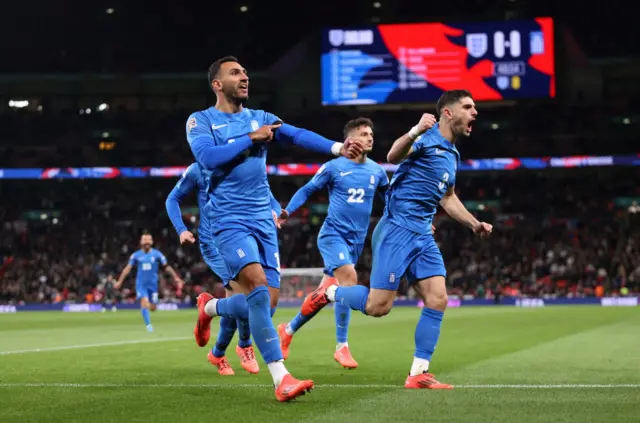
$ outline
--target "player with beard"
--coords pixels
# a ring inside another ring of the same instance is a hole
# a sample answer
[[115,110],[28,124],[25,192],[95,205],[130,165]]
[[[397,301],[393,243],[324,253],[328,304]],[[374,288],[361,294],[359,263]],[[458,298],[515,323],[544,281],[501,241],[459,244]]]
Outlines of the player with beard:
[[405,383],[405,388],[452,389],[451,385],[438,382],[428,370],[440,333],[441,322],[448,302],[445,280],[446,272],[442,257],[433,237],[431,223],[439,204],[451,217],[483,237],[491,233],[492,225],[477,220],[464,206],[454,191],[459,155],[456,144],[459,139],[470,135],[477,113],[471,94],[463,89],[444,92],[437,103],[438,123],[432,114],[424,114],[417,125],[394,142],[387,156],[389,162],[400,165],[390,183],[384,213],[372,236],[373,262],[369,288],[360,285],[346,287],[334,285],[319,288],[306,298],[302,307],[302,314],[314,314],[330,302],[340,303],[369,316],[380,317],[388,314],[392,307],[400,281],[405,276],[425,303],[415,331],[415,350],[413,363]]
[[166,257],[158,250],[153,247],[153,237],[149,234],[142,234],[140,241],[141,248],[130,256],[129,262],[122,271],[113,289],[120,289],[124,281],[131,271],[133,266],[137,266],[136,284],[136,295],[140,302],[141,312],[146,327],[149,332],[153,332],[153,328],[151,324],[149,311],[155,311],[158,303],[158,270],[160,266],[168,273],[172,276],[178,290],[181,290],[184,283],[172,267],[168,265]]
[[216,95],[216,106],[191,114],[186,123],[187,140],[199,166],[208,171],[209,199],[204,209],[211,226],[212,240],[228,269],[229,279],[236,281],[242,294],[218,300],[206,292],[198,297],[198,317],[194,333],[198,346],[205,346],[209,340],[211,320],[214,316],[248,319],[251,333],[273,379],[277,400],[288,401],[302,395],[313,387],[313,381],[294,379],[285,368],[276,330],[271,319],[278,301],[280,282],[280,261],[276,225],[272,218],[269,186],[266,169],[267,143],[276,141],[334,155],[354,158],[363,153],[362,141],[347,138],[344,143],[334,142],[312,132],[283,123],[278,117],[265,111],[245,108],[244,103],[248,98],[249,78],[246,71],[235,57],[228,56],[215,61],[209,69],[209,86]]

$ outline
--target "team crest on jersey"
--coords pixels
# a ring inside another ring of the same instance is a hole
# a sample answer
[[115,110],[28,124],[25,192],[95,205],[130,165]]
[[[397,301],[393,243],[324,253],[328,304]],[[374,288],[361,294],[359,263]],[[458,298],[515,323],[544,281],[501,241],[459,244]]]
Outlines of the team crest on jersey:
[[197,127],[197,122],[195,117],[191,117],[188,121],[187,124],[187,128],[188,132],[191,132],[192,129],[196,127]]
[[255,120],[251,120],[251,122],[250,122],[252,130],[255,131],[259,129],[259,123]]

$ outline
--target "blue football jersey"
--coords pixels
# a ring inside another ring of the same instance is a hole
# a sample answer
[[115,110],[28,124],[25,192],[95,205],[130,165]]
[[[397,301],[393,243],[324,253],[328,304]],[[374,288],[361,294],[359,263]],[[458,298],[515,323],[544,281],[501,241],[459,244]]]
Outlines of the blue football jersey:
[[387,187],[389,182],[386,172],[380,165],[368,158],[365,163],[357,163],[344,157],[340,157],[326,163],[320,168],[311,181],[319,189],[327,187],[329,192],[329,204],[328,215],[321,229],[320,234],[338,234],[355,243],[365,242],[376,191]]
[[153,248],[146,252],[141,249],[132,254],[129,260],[129,265],[136,266],[137,273],[136,278],[136,286],[153,287],[158,285],[158,273],[159,265],[165,266],[167,263],[166,257],[159,251]]
[[175,189],[178,190],[180,199],[185,197],[195,190],[197,193],[197,199],[200,212],[200,222],[198,230],[199,239],[201,243],[212,243],[212,236],[209,219],[205,212],[205,207],[208,201],[209,181],[210,171],[201,168],[197,163],[192,163],[183,174],[181,178],[176,185]]
[[454,145],[442,136],[437,124],[417,139],[413,146],[413,151],[399,166],[390,183],[385,210],[385,214],[389,220],[397,225],[421,234],[431,233],[431,224],[439,203],[447,190],[455,185],[457,167],[460,159],[459,153]]
[[[209,198],[205,211],[211,223],[240,220],[271,219],[270,192],[266,169],[266,160],[267,146],[263,143],[253,145],[231,161],[212,170],[209,176]],[[235,139],[254,131],[265,125],[272,124],[279,120],[277,116],[261,110],[244,109],[237,113],[232,114],[219,111],[213,107],[194,113],[189,117],[186,127],[188,143],[202,137],[212,137],[216,146],[233,143]]]

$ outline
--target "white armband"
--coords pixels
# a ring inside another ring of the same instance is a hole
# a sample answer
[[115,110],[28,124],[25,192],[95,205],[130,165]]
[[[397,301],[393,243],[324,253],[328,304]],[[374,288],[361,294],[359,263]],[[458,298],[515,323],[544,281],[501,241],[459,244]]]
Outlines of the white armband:
[[336,156],[341,156],[341,150],[343,146],[343,143],[339,142],[336,142],[332,145],[331,150],[332,154]]

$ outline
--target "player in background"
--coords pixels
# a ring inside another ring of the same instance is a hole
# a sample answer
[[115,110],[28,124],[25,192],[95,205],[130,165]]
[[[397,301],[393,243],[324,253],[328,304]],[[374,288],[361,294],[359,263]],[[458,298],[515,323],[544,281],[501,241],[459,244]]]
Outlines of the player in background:
[[[305,203],[313,193],[327,187],[329,192],[329,205],[328,214],[319,232],[317,244],[325,265],[321,286],[328,286],[335,283],[341,286],[352,286],[357,284],[357,276],[355,266],[363,249],[367,234],[375,193],[379,193],[383,201],[389,182],[386,171],[378,164],[366,156],[372,150],[374,138],[373,123],[369,118],[361,117],[350,121],[344,126],[344,136],[362,141],[365,147],[361,155],[353,159],[342,157],[334,159],[324,164],[310,181],[295,193],[283,214],[283,221]],[[352,357],[348,343],[348,329],[351,313],[351,309],[337,302],[334,307],[337,343],[334,359],[342,366],[349,369],[357,368],[357,363]],[[289,348],[294,334],[316,314],[305,314],[301,311],[288,323],[277,326],[284,358],[288,358]]]
[[152,247],[153,243],[153,237],[149,234],[142,234],[140,241],[141,249],[133,253],[130,257],[129,262],[122,271],[114,288],[119,289],[135,265],[137,269],[136,280],[136,296],[140,301],[141,311],[146,327],[149,332],[154,331],[151,323],[149,310],[155,311],[158,300],[158,269],[160,265],[172,277],[178,291],[180,292],[184,283],[172,267],[168,265],[165,256],[159,251]]
[[103,290],[104,294],[102,311],[105,312],[108,308],[113,312],[117,311],[117,307],[114,303],[115,299],[114,291],[115,281],[113,275],[110,273],[105,279],[103,285]]
[[392,307],[400,281],[405,276],[425,303],[415,331],[415,350],[413,363],[405,383],[406,388],[452,389],[452,386],[438,382],[428,370],[440,333],[441,322],[448,301],[445,283],[446,271],[441,254],[434,240],[430,227],[439,203],[451,217],[483,237],[492,233],[492,225],[477,220],[464,206],[454,191],[459,155],[456,145],[457,140],[470,135],[477,113],[471,94],[463,89],[444,92],[437,103],[438,123],[432,114],[424,114],[417,125],[395,141],[387,156],[388,161],[400,165],[390,182],[384,214],[375,228],[372,241],[373,251],[373,265],[369,288],[362,286],[343,287],[336,285],[321,287],[306,297],[301,310],[306,314],[315,313],[329,302],[338,302],[369,316],[380,317],[388,314]]
[[280,280],[280,267],[276,225],[272,219],[269,188],[266,169],[267,144],[273,140],[331,154],[355,157],[362,153],[363,147],[359,141],[347,139],[344,144],[331,141],[312,132],[285,124],[276,116],[261,110],[254,110],[242,107],[248,98],[249,78],[246,71],[234,57],[228,56],[215,61],[209,68],[209,84],[217,99],[215,106],[192,114],[186,124],[187,140],[198,164],[204,169],[211,171],[209,197],[205,212],[210,220],[214,243],[227,266],[232,279],[236,281],[246,297],[236,295],[223,299],[216,299],[206,292],[198,296],[198,318],[194,333],[198,345],[203,346],[209,341],[211,320],[213,316],[240,317],[247,316],[253,338],[265,361],[273,379],[276,397],[280,401],[288,401],[302,395],[313,387],[312,380],[297,380],[291,376],[284,365],[277,333],[271,318],[278,300]]
[[[214,246],[209,222],[204,211],[208,194],[208,184],[207,171],[203,172],[196,162],[189,166],[168,196],[165,204],[168,215],[177,233],[182,244],[195,242],[195,237],[185,226],[180,208],[181,201],[192,192],[197,192],[197,198],[200,211],[200,222],[198,230],[199,244],[204,261],[209,267],[221,280],[225,288],[226,296],[229,297],[234,294],[226,265]],[[223,316],[220,320],[220,328],[215,345],[208,353],[208,361],[217,368],[220,375],[235,375],[225,355],[228,347],[237,329],[239,338],[236,353],[240,359],[242,367],[248,372],[256,375],[259,371],[259,366],[255,358],[255,354],[252,344],[248,321],[240,318],[235,319]],[[271,195],[272,207],[279,215],[281,211],[280,204]]]

